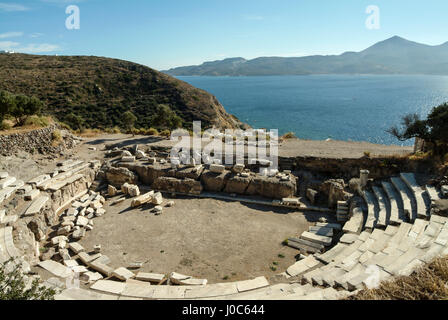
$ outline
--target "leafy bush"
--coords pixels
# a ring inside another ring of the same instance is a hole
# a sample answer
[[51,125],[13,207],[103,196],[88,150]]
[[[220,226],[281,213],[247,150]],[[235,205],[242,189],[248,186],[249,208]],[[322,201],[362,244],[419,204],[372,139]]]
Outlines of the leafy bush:
[[147,129],[145,132],[145,135],[158,136],[159,134],[158,130],[154,128],[149,128],[151,129]]
[[27,118],[24,123],[25,126],[32,126],[41,127],[45,127],[49,125],[51,121],[51,118],[42,116],[41,116],[34,115]]
[[126,129],[127,132],[132,132],[132,130],[136,121],[137,121],[137,117],[130,111],[128,111],[123,114],[122,118],[124,129]]
[[21,264],[16,264],[10,272],[7,267],[10,266],[14,263],[12,259],[10,260],[0,265],[0,300],[53,300],[56,293],[54,289],[47,288],[39,285],[39,281],[36,279],[31,282],[31,284],[27,284],[27,281],[21,271]]
[[23,125],[27,118],[32,115],[39,114],[43,106],[43,104],[38,98],[34,97],[30,97],[23,95],[15,95],[11,93],[4,91],[0,91],[0,119],[2,120],[6,115],[10,115],[14,117],[17,125]]
[[84,123],[84,121],[82,117],[73,113],[69,113],[64,119],[64,123],[68,125],[72,130],[82,130]]
[[156,114],[155,114],[151,120],[151,124],[156,127],[160,128],[173,130],[174,129],[181,128],[182,126],[182,120],[169,106],[162,104],[158,106]]
[[389,133],[401,141],[405,141],[414,138],[420,138],[431,143],[435,151],[440,151],[445,150],[448,142],[448,102],[432,109],[426,120],[422,120],[418,114],[411,114],[405,115],[402,119],[401,128],[394,126],[386,131]]
[[165,137],[170,137],[171,135],[171,131],[167,129],[165,130],[164,130],[160,132],[160,136]]

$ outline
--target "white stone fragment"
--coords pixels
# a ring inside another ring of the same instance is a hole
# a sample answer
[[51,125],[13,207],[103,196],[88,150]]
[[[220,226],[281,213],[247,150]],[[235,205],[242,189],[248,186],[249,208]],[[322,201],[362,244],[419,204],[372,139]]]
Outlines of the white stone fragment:
[[3,179],[0,179],[0,189],[3,189],[13,184],[16,180],[16,178],[14,177],[10,177],[10,176]]
[[221,173],[225,171],[225,166],[220,164],[211,164],[209,169],[210,169],[211,172],[216,173]]
[[79,216],[76,223],[77,226],[85,227],[89,222],[89,221],[90,220],[85,217]]
[[121,267],[113,271],[112,276],[113,276],[123,281],[125,281],[134,277],[135,277],[135,274],[129,270],[123,267]]
[[163,198],[161,193],[159,192],[157,192],[157,194],[156,192],[152,198],[152,204],[159,205],[161,205],[163,202]]

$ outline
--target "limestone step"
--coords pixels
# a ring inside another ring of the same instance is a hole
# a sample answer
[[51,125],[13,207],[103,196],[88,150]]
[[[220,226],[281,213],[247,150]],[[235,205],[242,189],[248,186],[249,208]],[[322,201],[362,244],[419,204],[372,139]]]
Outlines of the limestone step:
[[392,176],[391,181],[401,198],[403,205],[404,211],[406,215],[411,221],[415,221],[417,217],[417,212],[415,208],[413,208],[413,204],[412,200],[414,196],[413,197],[412,192],[407,186],[401,178],[397,177],[393,177]]
[[0,189],[3,189],[12,185],[16,180],[16,178],[14,177],[8,176],[8,177],[1,179],[0,180]]
[[365,225],[365,229],[369,230],[373,230],[376,226],[376,225],[378,218],[378,206],[376,202],[375,198],[372,193],[366,190],[363,194],[363,197],[367,205],[368,210],[367,217]]
[[34,186],[32,187],[37,187],[50,180],[51,179],[50,175],[46,174],[42,174],[44,175],[41,175],[32,179],[27,182],[28,184]]
[[347,289],[351,291],[363,289],[365,285],[368,289],[373,289],[379,286],[381,282],[382,282],[392,277],[390,274],[379,268],[372,266],[366,268],[364,272],[358,272],[356,276],[353,277],[347,281]]
[[336,286],[336,282],[335,281],[343,276],[348,272],[339,267],[335,266],[334,266],[322,276],[322,278],[324,285],[332,287],[334,287]]
[[345,233],[360,234],[364,225],[364,214],[361,208],[354,208],[352,217],[344,224],[343,231]]
[[20,256],[20,254],[17,248],[15,247],[13,239],[13,233],[12,235],[13,228],[10,226],[9,226],[4,229],[4,242],[7,255],[11,258],[15,258]]
[[430,213],[430,208],[426,206],[425,199],[426,190],[422,189],[421,187],[417,182],[414,173],[401,173],[400,176],[405,183],[408,187],[408,188],[412,190],[415,200],[417,217],[423,218],[428,217],[429,219]]
[[335,279],[335,286],[338,286],[343,288],[347,290],[350,288],[348,284],[349,281],[356,277],[358,277],[366,272],[366,268],[362,265],[360,264],[356,264],[350,271],[346,273],[342,276],[337,279]]
[[32,216],[37,214],[41,212],[41,211],[49,200],[49,197],[44,195],[42,195],[40,196],[34,200],[26,210],[23,215],[26,216]]
[[382,188],[376,187],[378,186],[373,186],[373,191],[379,206],[379,212],[377,224],[377,227],[384,228],[389,224],[391,213],[390,203],[388,202],[387,198],[381,189]]
[[334,233],[332,228],[321,227],[315,226],[310,226],[308,231],[317,235],[331,237],[333,237]]
[[114,295],[102,294],[89,290],[78,288],[71,288],[63,290],[60,294],[55,295],[55,300],[118,300],[119,298],[120,297]]
[[293,289],[294,285],[281,283],[267,287],[253,290],[248,292],[237,293],[237,294],[218,297],[210,299],[219,300],[268,300],[283,299],[286,295],[294,293]]
[[71,277],[72,273],[71,269],[55,261],[51,260],[46,260],[38,263],[39,266],[56,276],[62,278],[66,278]]
[[384,270],[389,273],[393,275],[398,275],[400,271],[408,266],[410,262],[417,258],[421,256],[423,256],[424,252],[422,249],[411,247],[409,250],[393,261],[394,262],[390,264],[386,266],[385,266]]
[[298,261],[287,269],[286,271],[288,275],[292,277],[295,276],[305,273],[318,266],[320,263],[314,256],[310,255],[303,259]]
[[359,247],[369,238],[370,234],[370,233],[364,231],[358,236],[356,236],[356,238],[353,242],[349,243],[345,249],[341,251],[338,255],[333,258],[334,262],[334,263],[338,264],[358,250]]
[[16,188],[14,187],[7,187],[5,188],[0,190],[0,203],[1,203],[13,195],[16,190]]
[[331,249],[324,253],[319,255],[315,255],[316,259],[317,259],[322,262],[328,264],[334,261],[334,258],[338,255],[344,250],[346,249],[348,245],[347,244],[339,243]]
[[390,182],[384,181],[381,184],[388,198],[391,207],[389,223],[395,225],[399,225],[401,222],[406,221],[406,217],[401,200],[401,197],[397,194],[396,190]]
[[331,245],[333,240],[331,237],[317,235],[317,234],[305,231],[301,235],[301,239],[302,239],[316,243],[322,245],[326,247]]
[[431,206],[433,206],[435,202],[441,199],[440,193],[438,191],[434,186],[426,185],[426,190],[430,199],[431,202]]
[[288,239],[288,246],[299,250],[303,253],[320,253],[324,251],[326,247],[320,244],[302,239],[293,238],[289,238],[291,239]]
[[337,223],[323,223],[319,222],[315,224],[317,225],[316,226],[320,227],[331,228],[335,230],[341,230],[342,228],[341,224]]
[[39,197],[40,191],[37,189],[32,189],[32,190],[24,195],[24,199],[27,201],[31,201],[35,199],[38,195]]

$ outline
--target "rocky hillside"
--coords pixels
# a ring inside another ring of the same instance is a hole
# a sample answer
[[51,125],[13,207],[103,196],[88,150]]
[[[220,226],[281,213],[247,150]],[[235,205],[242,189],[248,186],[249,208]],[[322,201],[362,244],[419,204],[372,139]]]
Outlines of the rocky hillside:
[[70,113],[80,116],[84,119],[86,127],[95,128],[109,128],[122,125],[122,114],[130,109],[137,117],[136,128],[148,128],[152,126],[151,119],[159,105],[163,104],[168,106],[182,118],[184,127],[191,127],[192,121],[201,119],[203,127],[236,128],[244,126],[237,118],[227,113],[223,107],[214,96],[202,90],[196,88],[186,83],[142,65],[120,60],[89,56],[49,56],[18,54],[0,54],[0,88],[16,94],[35,95],[47,104],[45,112],[54,116],[61,121]]

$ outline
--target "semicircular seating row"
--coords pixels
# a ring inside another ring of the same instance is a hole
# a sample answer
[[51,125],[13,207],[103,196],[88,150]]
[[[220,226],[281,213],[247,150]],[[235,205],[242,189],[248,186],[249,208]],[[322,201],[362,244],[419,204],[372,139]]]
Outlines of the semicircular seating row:
[[355,208],[353,217],[346,223],[343,229],[345,233],[337,244],[330,250],[322,254],[316,254],[299,261],[287,270],[289,276],[301,276],[302,282],[323,287],[343,288],[349,291],[359,290],[366,286],[371,288],[376,287],[383,281],[399,275],[410,275],[418,267],[438,256],[448,255],[448,218],[431,214],[432,204],[441,197],[439,193],[433,186],[420,187],[417,183],[413,173],[403,173],[398,177],[393,177],[388,181],[380,181],[372,187],[372,191],[361,191],[367,207],[366,213],[360,208]]
[[[448,218],[430,214],[431,202],[440,196],[434,188],[427,187],[425,191],[416,184],[412,174],[402,174],[400,178],[408,189],[392,178],[392,186],[383,181],[384,194],[374,187],[373,193],[365,192],[364,196],[368,207],[366,216],[362,219],[359,232],[346,231],[338,244],[325,253],[312,255],[297,262],[287,270],[288,276],[300,276],[303,283],[296,283],[269,285],[268,281],[263,277],[245,281],[194,286],[156,286],[149,283],[130,279],[126,281],[98,280],[88,289],[73,288],[62,291],[56,299],[225,299],[229,300],[234,299],[250,300],[263,299],[276,300],[299,299],[338,299],[349,296],[365,285],[376,286],[382,281],[397,275],[409,275],[419,266],[428,262],[436,256],[448,254]],[[0,228],[0,258],[5,259],[18,254],[13,244],[11,227]],[[422,202],[416,199],[421,196]]]
[[[156,286],[147,282],[130,279],[126,281],[100,280],[94,282],[89,289],[73,288],[66,289],[56,296],[56,299],[170,299],[313,299],[337,299],[344,294],[333,289],[325,290],[317,289],[310,285],[290,284],[280,284],[271,286],[265,277],[259,277],[251,280],[226,283],[195,285],[166,285]],[[31,190],[41,190],[45,194],[37,194],[23,215],[31,211],[36,214],[41,211],[48,199],[46,192],[52,193],[60,189],[64,186],[77,180],[83,175],[76,175],[81,170],[90,165],[81,161],[66,161],[60,168],[59,172],[52,178],[46,174],[31,180],[27,183],[28,188],[23,188],[25,193]],[[12,258],[20,258],[20,253],[14,245],[13,239],[12,216],[6,215],[4,210],[0,212],[0,264]],[[42,261],[39,265],[54,275],[60,278],[66,278],[72,275],[71,268],[52,260]],[[81,252],[74,252],[72,259],[77,259],[84,263],[86,267],[95,271],[100,271],[105,277],[110,277],[111,270],[99,263],[78,258]],[[2,201],[12,196],[20,188],[24,186],[23,182],[12,184],[14,179],[8,178],[9,185],[2,186]],[[45,282],[46,285],[53,286],[50,282]],[[14,214],[15,219],[19,218]]]

